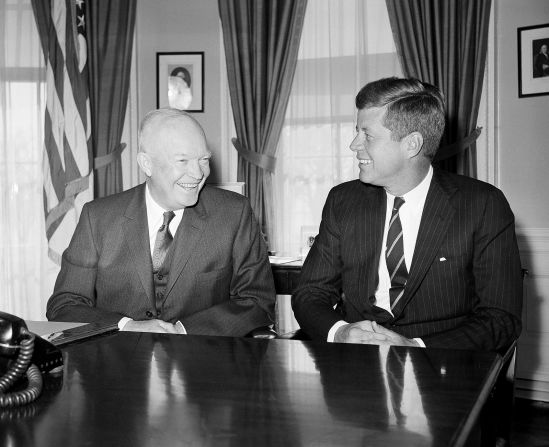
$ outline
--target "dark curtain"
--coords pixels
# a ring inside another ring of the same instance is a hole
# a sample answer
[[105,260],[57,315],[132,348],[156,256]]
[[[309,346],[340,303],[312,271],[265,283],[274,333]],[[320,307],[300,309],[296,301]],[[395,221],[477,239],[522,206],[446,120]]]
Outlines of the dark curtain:
[[86,8],[88,55],[93,152],[95,158],[94,197],[102,197],[122,191],[122,175],[120,155],[126,144],[120,144],[124,124],[129,88],[131,61],[136,9],[136,0],[102,0],[86,2]]
[[448,170],[476,177],[475,142],[481,129],[476,127],[485,67],[491,0],[386,0],[391,25],[398,53],[405,75],[436,85],[442,90],[446,100],[447,123],[445,133],[435,161]]
[[233,143],[239,154],[238,180],[245,182],[245,190],[263,232],[271,237],[273,217],[272,188],[272,173],[275,167],[275,154],[286,110],[295,69],[307,0],[218,0],[219,10],[223,31],[229,87],[237,137]]

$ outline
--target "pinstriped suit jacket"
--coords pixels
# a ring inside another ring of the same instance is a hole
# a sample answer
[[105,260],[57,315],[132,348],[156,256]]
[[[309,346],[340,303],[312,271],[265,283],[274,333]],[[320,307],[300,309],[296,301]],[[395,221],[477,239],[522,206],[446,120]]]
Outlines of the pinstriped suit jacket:
[[435,169],[426,200],[405,292],[394,310],[394,317],[375,305],[375,292],[378,281],[378,268],[386,211],[386,196],[383,188],[354,181],[341,184],[332,189],[325,204],[319,234],[304,264],[300,283],[292,298],[292,305],[297,320],[303,330],[312,337],[326,340],[329,329],[340,319],[350,322],[373,320],[407,337],[421,337],[428,346],[491,350],[506,348],[521,332],[522,285],[521,268],[514,227],[514,217],[502,192],[487,183]]
[[256,328],[273,323],[275,290],[266,249],[248,201],[245,197],[232,192],[207,186],[201,191],[198,203],[193,207],[186,208],[172,244],[173,255],[166,292],[162,302],[156,303],[155,299],[145,200],[145,186],[142,184],[130,190],[91,202],[85,205],[69,247],[63,254],[61,270],[58,276],[53,294],[47,303],[47,316],[49,320],[86,322],[99,321],[113,323],[125,316],[138,320],[157,318],[171,322],[181,320],[188,333],[241,336]]

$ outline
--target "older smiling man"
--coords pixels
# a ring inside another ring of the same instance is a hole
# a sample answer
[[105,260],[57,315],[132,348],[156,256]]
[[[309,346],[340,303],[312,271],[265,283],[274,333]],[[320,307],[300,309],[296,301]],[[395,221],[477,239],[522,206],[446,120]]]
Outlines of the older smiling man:
[[146,183],[124,192],[90,202],[84,206],[79,222],[69,246],[63,255],[61,269],[47,307],[47,319],[61,321],[118,323],[120,329],[135,331],[243,336],[255,328],[273,323],[275,291],[266,249],[247,199],[235,193],[206,186],[205,182],[210,172],[210,157],[204,133],[197,121],[185,112],[174,109],[158,109],[146,115],[140,126],[138,164],[146,176]]

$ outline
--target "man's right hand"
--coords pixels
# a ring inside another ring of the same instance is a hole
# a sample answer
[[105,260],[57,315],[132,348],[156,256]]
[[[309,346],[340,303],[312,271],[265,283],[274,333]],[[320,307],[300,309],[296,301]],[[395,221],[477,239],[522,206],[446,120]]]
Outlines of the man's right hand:
[[378,344],[389,339],[385,334],[381,334],[374,331],[373,322],[368,320],[358,322],[346,324],[338,329],[335,334],[334,342],[345,343],[374,344]]
[[147,332],[162,333],[181,334],[185,334],[179,328],[172,324],[164,321],[156,319],[148,320],[139,321],[131,320],[126,323],[121,331]]

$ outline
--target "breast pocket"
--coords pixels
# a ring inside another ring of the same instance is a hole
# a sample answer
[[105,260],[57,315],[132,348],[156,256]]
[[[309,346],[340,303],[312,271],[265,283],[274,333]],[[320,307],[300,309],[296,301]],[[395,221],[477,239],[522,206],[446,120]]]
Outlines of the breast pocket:
[[195,286],[194,295],[202,300],[205,304],[210,305],[228,300],[230,295],[230,286],[232,275],[232,266],[229,265],[220,269],[198,273]]

